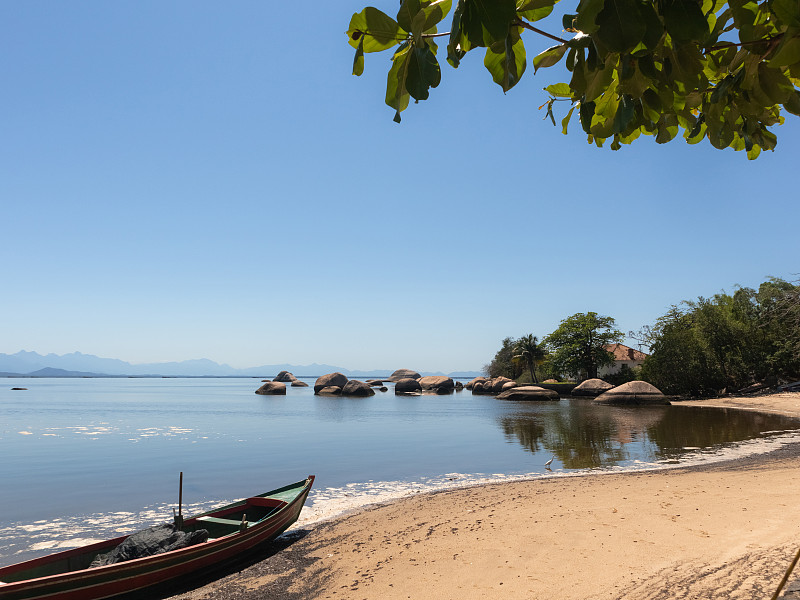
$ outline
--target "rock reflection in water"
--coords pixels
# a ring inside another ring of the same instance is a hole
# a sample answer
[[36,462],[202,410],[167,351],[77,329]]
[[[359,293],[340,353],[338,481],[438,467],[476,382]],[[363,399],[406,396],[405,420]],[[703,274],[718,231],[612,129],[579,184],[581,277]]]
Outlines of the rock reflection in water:
[[799,429],[800,424],[797,420],[777,415],[767,415],[727,409],[699,408],[676,406],[626,407],[593,405],[590,400],[572,399],[560,401],[557,405],[526,407],[524,411],[500,417],[499,423],[507,439],[514,440],[533,453],[545,452],[555,454],[565,469],[584,469],[613,466],[635,458],[649,462],[674,457],[690,449],[713,447],[759,437],[766,432]]

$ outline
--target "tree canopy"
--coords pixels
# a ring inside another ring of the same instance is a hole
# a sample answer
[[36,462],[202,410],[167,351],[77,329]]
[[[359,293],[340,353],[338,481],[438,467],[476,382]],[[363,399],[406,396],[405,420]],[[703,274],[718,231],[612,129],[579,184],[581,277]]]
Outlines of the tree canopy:
[[651,354],[644,363],[641,376],[666,393],[708,396],[724,390],[738,390],[751,384],[781,378],[793,380],[800,377],[800,287],[780,279],[771,279],[760,285],[758,291],[748,288],[739,288],[734,294],[721,293],[709,298],[701,297],[694,301],[685,301],[673,307],[657,321],[654,327],[644,328],[642,339],[651,348]]
[[598,367],[613,364],[614,360],[612,353],[605,349],[605,346],[622,341],[623,335],[616,327],[613,317],[601,316],[594,312],[575,314],[563,320],[557,329],[542,341],[552,352],[550,359],[557,371],[575,376],[584,375],[588,378],[597,378]]
[[[800,2],[793,0],[579,0],[573,12],[553,18],[555,0],[457,0],[454,9],[452,0],[402,0],[395,18],[370,5],[352,16],[347,33],[350,45],[356,49],[353,74],[364,73],[364,54],[392,50],[385,103],[394,109],[396,122],[411,100],[425,100],[442,79],[436,40],[445,36],[447,63],[456,68],[468,52],[484,48],[484,64],[504,93],[515,86],[527,70],[528,58],[523,36],[555,43],[532,57],[533,71],[563,63],[567,81],[547,86],[542,105],[555,126],[557,102],[569,103],[560,124],[565,135],[572,117],[576,117],[589,142],[601,146],[609,140],[614,151],[644,135],[654,136],[657,143],[666,143],[680,135],[691,145],[706,139],[717,149],[745,150],[750,160],[775,147],[778,139],[770,128],[783,122],[782,110],[800,116]],[[449,32],[439,33],[438,27],[452,11]],[[536,23],[549,17],[549,33]]]

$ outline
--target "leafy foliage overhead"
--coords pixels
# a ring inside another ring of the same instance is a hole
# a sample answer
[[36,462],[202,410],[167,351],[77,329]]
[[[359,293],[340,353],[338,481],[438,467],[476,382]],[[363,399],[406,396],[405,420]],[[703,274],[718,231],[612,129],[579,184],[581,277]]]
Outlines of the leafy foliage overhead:
[[[557,0],[457,0],[453,8],[453,0],[403,0],[395,19],[372,6],[353,16],[347,32],[350,44],[356,49],[353,74],[363,74],[365,54],[393,49],[385,102],[394,109],[396,122],[411,100],[425,100],[440,83],[441,73],[436,38],[447,37],[447,61],[455,68],[472,49],[484,48],[484,65],[505,92],[514,87],[525,73],[528,60],[522,33],[526,32],[558,42],[532,57],[533,71],[563,63],[568,81],[544,87],[549,96],[542,105],[555,126],[554,105],[561,100],[571,105],[560,123],[565,134],[574,114],[589,142],[601,146],[609,140],[614,151],[644,135],[654,136],[657,143],[667,143],[681,134],[692,145],[706,138],[717,149],[746,150],[748,158],[755,159],[762,150],[774,150],[778,139],[769,127],[783,122],[782,110],[800,116],[800,0],[579,0],[574,13],[566,14],[552,29],[569,33],[563,37],[545,32],[532,24],[551,15]],[[451,12],[449,33],[439,33],[437,28]]]

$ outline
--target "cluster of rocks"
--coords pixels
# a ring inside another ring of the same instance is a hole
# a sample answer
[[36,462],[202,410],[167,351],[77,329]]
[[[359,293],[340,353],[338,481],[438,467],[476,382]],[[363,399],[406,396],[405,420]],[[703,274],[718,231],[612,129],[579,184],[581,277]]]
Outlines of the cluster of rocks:
[[521,400],[558,400],[559,396],[558,392],[533,385],[523,386],[511,379],[502,376],[494,378],[477,377],[466,384],[466,388],[472,390],[472,394],[491,394],[496,395],[498,399]]
[[[572,389],[571,395],[576,396],[595,397],[594,402],[601,404],[630,405],[637,405],[670,404],[664,394],[654,386],[644,381],[633,381],[616,387],[600,379],[594,378],[585,381]],[[484,377],[477,377],[466,384],[466,388],[472,390],[472,394],[494,394],[498,399],[521,400],[558,400],[560,396],[557,391],[533,385],[521,385],[510,379],[505,377],[488,378]],[[558,383],[552,380],[543,383]]]
[[[418,395],[423,393],[450,394],[464,388],[463,384],[454,382],[452,378],[445,376],[421,376],[418,372],[407,369],[398,369],[386,380],[395,383],[395,394],[400,395]],[[344,374],[336,372],[324,375],[318,378],[314,385],[314,394],[325,396],[347,396],[362,397],[373,396],[376,389],[384,393],[389,390],[384,384],[384,380],[374,379],[363,381],[348,379]],[[272,381],[266,381],[255,393],[265,395],[286,394],[285,381],[296,386],[297,379],[290,373],[283,371]]]
[[[465,385],[446,376],[421,376],[418,372],[407,369],[398,369],[387,380],[395,384],[395,395],[450,394],[465,387],[475,394],[492,394],[499,399],[518,400],[558,400],[560,396],[557,391],[533,385],[521,385],[506,377],[487,378],[478,376]],[[638,405],[670,404],[661,391],[645,381],[634,381],[615,387],[597,377],[583,382],[572,389],[571,396],[595,397],[594,402],[599,404]],[[314,384],[315,395],[365,397],[376,395],[373,387],[383,392],[389,391],[383,380],[373,379],[362,381],[349,379],[341,373],[336,372],[319,377]],[[256,393],[263,395],[286,395],[286,382],[296,387],[308,387],[307,383],[300,381],[289,371],[282,371],[271,381],[265,380]]]
[[290,383],[291,387],[308,387],[308,384],[296,378],[291,372],[285,371],[281,371],[272,381],[266,380],[261,381],[265,383],[254,393],[262,395],[286,395],[286,383]]
[[343,396],[366,397],[376,395],[370,383],[357,380],[351,380],[341,373],[336,372],[321,376],[316,381],[314,385],[314,392],[316,395],[329,396]]
[[399,369],[390,376],[389,380],[395,382],[395,395],[420,395],[424,393],[441,394],[439,395],[451,394],[464,388],[462,382],[455,382],[452,378],[445,376],[422,376],[417,372],[406,369]]

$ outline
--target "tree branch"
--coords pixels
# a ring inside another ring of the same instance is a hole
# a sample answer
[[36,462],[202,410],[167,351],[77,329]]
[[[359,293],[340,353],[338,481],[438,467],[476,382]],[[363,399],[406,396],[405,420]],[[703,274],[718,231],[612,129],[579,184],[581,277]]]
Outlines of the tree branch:
[[568,43],[568,41],[548,33],[533,26],[525,21],[519,19],[515,21],[512,24],[517,25],[541,35],[550,39],[564,44]]

